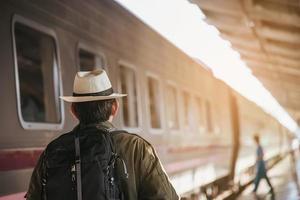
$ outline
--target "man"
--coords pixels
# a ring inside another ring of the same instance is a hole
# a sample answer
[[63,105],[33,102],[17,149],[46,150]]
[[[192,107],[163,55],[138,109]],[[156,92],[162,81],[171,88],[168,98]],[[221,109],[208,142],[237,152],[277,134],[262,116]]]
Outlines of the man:
[[[174,200],[179,198],[169,180],[153,148],[149,143],[139,136],[134,134],[130,134],[123,131],[113,134],[115,129],[111,122],[118,112],[119,104],[116,99],[127,95],[114,93],[109,78],[104,70],[93,70],[95,71],[81,72],[77,73],[74,81],[73,96],[61,97],[64,101],[72,102],[71,109],[72,114],[79,120],[79,125],[71,132],[63,135],[51,142],[41,156],[38,163],[33,172],[26,197],[30,200],[48,199],[49,196],[62,197],[67,194],[59,194],[59,190],[72,181],[69,181],[63,184],[65,180],[64,174],[60,176],[56,175],[55,179],[49,180],[52,173],[56,173],[59,169],[55,166],[63,166],[67,159],[60,159],[69,147],[72,151],[72,158],[76,157],[76,160],[70,169],[65,171],[66,177],[72,177],[75,189],[71,185],[72,189],[67,189],[64,193],[70,192],[75,194],[75,199],[88,199],[85,195],[93,195],[99,191],[86,193],[87,187],[86,186],[96,175],[92,175],[90,179],[85,182],[81,173],[89,173],[92,169],[84,172],[87,161],[82,157],[84,152],[91,152],[98,148],[91,145],[87,148],[94,148],[91,150],[86,150],[84,142],[95,136],[94,132],[97,130],[96,136],[106,138],[107,142],[101,145],[106,146],[111,142],[113,151],[112,155],[118,155],[114,157],[119,159],[119,166],[116,167],[117,172],[108,170],[106,175],[112,173],[116,173],[119,178],[124,171],[126,175],[118,186],[122,192],[122,197],[109,198],[105,197],[105,199],[126,199],[130,200],[139,199],[159,199]],[[112,159],[110,157],[106,168],[115,168],[115,161],[110,165]],[[53,192],[46,191],[50,186],[59,185]],[[109,180],[113,186],[116,175],[112,175]],[[109,137],[103,136],[104,134],[99,130],[104,130],[109,133]],[[64,143],[62,141],[71,141],[70,145],[56,145]],[[76,144],[76,136],[80,142]],[[98,165],[104,166],[104,161]]]
[[260,144],[260,139],[258,135],[256,133],[253,138],[257,146],[256,155],[256,175],[254,181],[254,188],[253,192],[256,193],[259,184],[261,179],[264,178],[269,186],[270,188],[270,193],[273,193],[273,188],[271,183],[267,175],[267,171],[265,165],[264,158],[264,154],[262,146]]

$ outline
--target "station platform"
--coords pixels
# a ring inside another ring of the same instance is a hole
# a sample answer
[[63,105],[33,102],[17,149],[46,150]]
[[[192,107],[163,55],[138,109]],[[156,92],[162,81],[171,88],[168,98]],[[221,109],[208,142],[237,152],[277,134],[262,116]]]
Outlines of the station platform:
[[300,200],[299,178],[300,170],[300,155],[293,156],[289,155],[271,169],[268,171],[268,175],[272,184],[274,188],[274,193],[269,193],[269,188],[265,180],[261,181],[258,189],[257,194],[252,193],[254,185],[253,184],[245,189],[237,199],[240,200],[254,200],[258,199],[277,200]]

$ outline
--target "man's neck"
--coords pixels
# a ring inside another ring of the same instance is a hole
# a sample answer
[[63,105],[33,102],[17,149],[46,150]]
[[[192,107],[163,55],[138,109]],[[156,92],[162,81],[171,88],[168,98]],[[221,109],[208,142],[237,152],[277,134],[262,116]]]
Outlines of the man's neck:
[[111,115],[108,120],[108,122],[112,123],[114,116]]

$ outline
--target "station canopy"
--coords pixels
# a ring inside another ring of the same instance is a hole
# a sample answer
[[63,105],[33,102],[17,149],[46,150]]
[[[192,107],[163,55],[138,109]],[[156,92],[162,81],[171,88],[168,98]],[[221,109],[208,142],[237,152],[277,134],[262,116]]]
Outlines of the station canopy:
[[209,24],[214,25],[220,32],[221,37],[231,42],[232,48],[239,52],[243,61],[245,62],[252,72],[263,84],[299,124],[300,120],[300,26],[300,0],[204,0],[190,0],[190,2],[196,4],[206,16],[205,21]]

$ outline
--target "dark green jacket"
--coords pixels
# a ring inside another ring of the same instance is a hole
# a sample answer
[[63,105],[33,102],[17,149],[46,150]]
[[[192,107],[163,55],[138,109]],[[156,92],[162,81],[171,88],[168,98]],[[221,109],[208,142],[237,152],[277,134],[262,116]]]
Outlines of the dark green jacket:
[[[116,145],[116,151],[125,162],[126,163],[129,176],[124,185],[123,191],[125,192],[126,199],[131,200],[139,199],[150,200],[177,200],[179,197],[170,182],[152,146],[146,141],[138,135],[126,133],[113,134],[113,139]],[[40,158],[33,172],[27,194],[27,200],[40,200],[42,194],[41,173],[44,160],[44,152]],[[114,128],[112,124],[108,122],[99,123],[99,126],[107,129]]]

